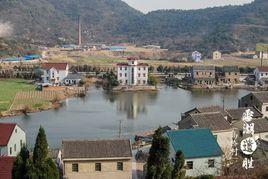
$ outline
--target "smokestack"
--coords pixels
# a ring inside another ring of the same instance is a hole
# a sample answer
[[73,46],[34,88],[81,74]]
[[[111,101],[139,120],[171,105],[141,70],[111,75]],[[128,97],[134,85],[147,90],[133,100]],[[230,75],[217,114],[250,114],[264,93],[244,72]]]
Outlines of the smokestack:
[[79,15],[78,20],[78,46],[81,46],[82,44],[82,30],[81,19]]

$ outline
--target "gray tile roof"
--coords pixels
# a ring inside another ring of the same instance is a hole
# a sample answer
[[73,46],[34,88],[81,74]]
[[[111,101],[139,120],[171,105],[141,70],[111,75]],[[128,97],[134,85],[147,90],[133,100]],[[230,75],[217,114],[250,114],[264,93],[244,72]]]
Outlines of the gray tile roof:
[[195,111],[198,113],[202,113],[213,112],[221,112],[225,117],[227,114],[226,112],[222,107],[218,106],[207,106],[203,107],[197,107],[193,109],[186,112],[185,114],[189,114]]
[[255,133],[259,133],[268,132],[268,119],[264,118],[262,119],[257,119],[253,121],[254,123],[254,127]]
[[63,154],[62,152],[63,159],[82,158],[106,158],[127,157],[132,157],[132,154],[130,140],[126,139],[116,139],[114,140],[93,140],[91,141],[87,140],[63,141],[62,144],[63,150]]
[[223,68],[223,72],[239,72],[239,68],[236,66],[224,66]]
[[215,66],[194,66],[191,68],[195,71],[207,71],[207,70],[211,71],[215,71]]
[[253,118],[262,118],[263,115],[262,114],[259,110],[254,107],[240,107],[242,108],[230,109],[226,109],[226,111],[228,114],[228,115],[231,119],[232,120],[241,120],[244,112],[248,109],[250,109],[253,113],[254,111]]
[[64,80],[66,79],[70,80],[68,79],[73,80],[81,79],[81,75],[79,74],[68,74],[67,77],[64,78]]
[[263,91],[261,92],[254,92],[252,93],[257,99],[263,103],[268,103],[268,91]]
[[231,125],[230,124],[224,117],[221,112],[211,112],[207,113],[204,113],[190,114],[185,118],[177,123],[180,129],[199,128],[208,128],[214,131],[224,130],[231,129]]

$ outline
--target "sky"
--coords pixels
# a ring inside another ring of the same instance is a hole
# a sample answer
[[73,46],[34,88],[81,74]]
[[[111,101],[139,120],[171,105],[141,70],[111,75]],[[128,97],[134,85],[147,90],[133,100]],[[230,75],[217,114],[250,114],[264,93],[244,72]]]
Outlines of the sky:
[[198,9],[202,8],[219,6],[230,5],[239,5],[252,2],[254,0],[122,0],[126,2],[131,6],[145,13],[146,13],[150,11],[162,9]]

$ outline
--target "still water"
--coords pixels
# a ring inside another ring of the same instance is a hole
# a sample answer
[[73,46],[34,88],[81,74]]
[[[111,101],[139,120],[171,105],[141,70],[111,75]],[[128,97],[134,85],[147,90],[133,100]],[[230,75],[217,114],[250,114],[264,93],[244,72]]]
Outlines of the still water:
[[50,147],[60,147],[62,139],[82,139],[105,138],[114,138],[119,136],[119,125],[122,120],[122,137],[133,137],[135,133],[156,128],[159,126],[172,125],[180,119],[180,114],[188,110],[197,106],[216,105],[223,105],[223,97],[226,108],[230,108],[237,107],[239,98],[248,93],[246,90],[231,90],[218,92],[198,91],[193,92],[180,89],[175,89],[164,87],[159,92],[130,92],[113,94],[105,92],[101,89],[94,88],[90,89],[87,96],[82,99],[74,98],[68,99],[64,102],[62,107],[58,109],[29,114],[29,116],[20,116],[8,118],[3,118],[1,122],[16,122],[26,131],[27,137],[27,142],[30,147],[33,147],[40,124],[45,128]]

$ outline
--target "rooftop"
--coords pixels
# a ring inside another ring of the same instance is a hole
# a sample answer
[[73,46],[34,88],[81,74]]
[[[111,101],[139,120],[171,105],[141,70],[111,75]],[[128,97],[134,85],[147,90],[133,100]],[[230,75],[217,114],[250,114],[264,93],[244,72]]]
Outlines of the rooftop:
[[215,67],[213,66],[193,66],[193,70],[195,71],[204,70],[215,71]]
[[6,146],[8,143],[11,136],[16,125],[16,123],[0,123],[0,146]]
[[255,133],[259,133],[268,132],[268,119],[266,118],[262,118],[264,119],[257,119],[253,121],[254,123],[254,127]]
[[257,67],[260,72],[268,72],[268,66],[264,66],[262,67]]
[[268,103],[268,91],[262,91],[260,92],[254,92],[252,93],[257,99],[263,103]]
[[69,73],[65,79],[72,79],[70,80],[74,79],[72,80],[81,79],[81,75],[80,74],[76,74],[72,73],[74,74]]
[[185,158],[199,158],[203,157],[220,156],[222,155],[222,151],[217,142],[215,138],[209,129],[188,129],[186,130],[167,131],[167,133],[166,133],[175,151],[181,150],[184,154]]
[[16,159],[15,157],[1,156],[0,157],[0,179],[12,179],[12,174],[13,164]]
[[190,114],[185,118],[178,122],[179,129],[201,128],[208,128],[212,130],[213,131],[226,130],[231,129],[231,126],[227,120],[226,120],[221,112],[206,112],[208,113],[204,113]]
[[66,69],[68,65],[68,63],[43,63],[42,65],[41,63],[41,68],[44,69],[49,69],[54,68],[58,70],[66,70]]
[[242,108],[230,109],[226,109],[226,111],[233,121],[234,120],[241,120],[244,112],[248,109],[250,109],[254,114],[253,113],[253,118],[262,118],[263,115],[262,114],[259,110],[254,107],[240,107]]
[[113,140],[84,140],[78,141],[80,140],[70,141],[64,141],[62,142],[63,150],[63,154],[62,152],[63,159],[82,158],[107,158],[128,157],[132,157],[131,147],[130,142],[128,139],[117,139]]
[[223,72],[239,72],[239,70],[238,66],[224,66],[223,68]]

